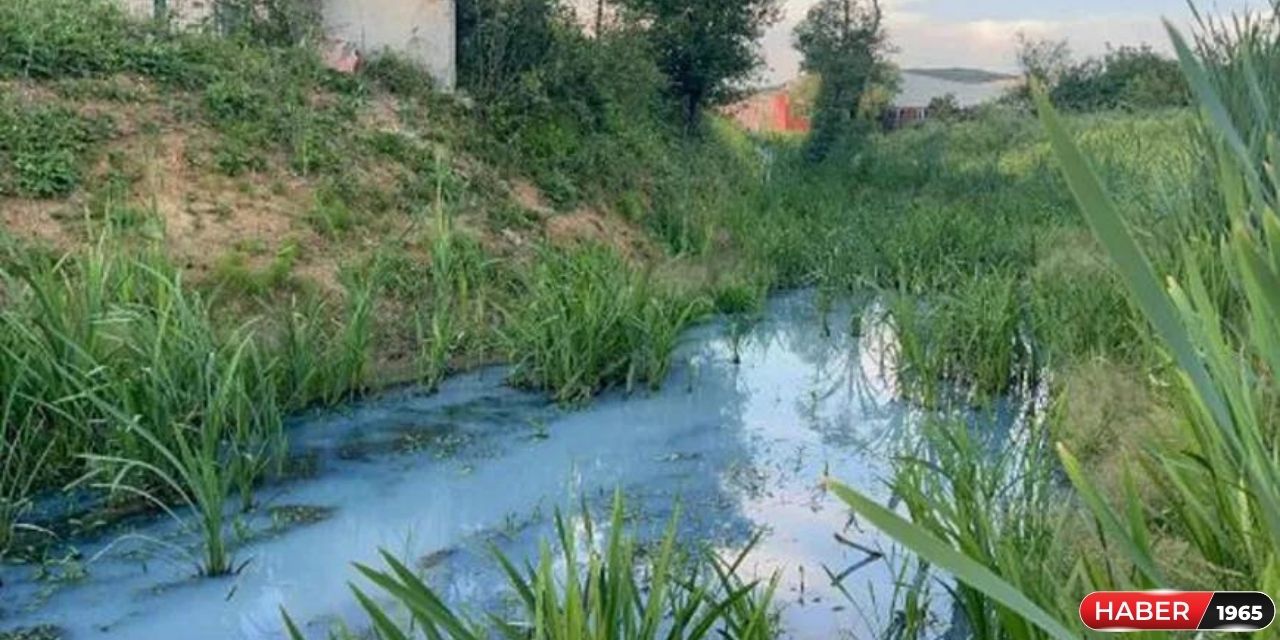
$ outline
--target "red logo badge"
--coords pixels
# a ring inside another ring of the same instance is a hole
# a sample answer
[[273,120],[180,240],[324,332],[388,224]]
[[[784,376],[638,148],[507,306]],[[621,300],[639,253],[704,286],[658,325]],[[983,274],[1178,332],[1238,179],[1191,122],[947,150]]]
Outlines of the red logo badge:
[[1257,592],[1208,592],[1144,591],[1140,592],[1096,592],[1086,597],[1080,605],[1080,617],[1087,628],[1098,631],[1188,631],[1203,630],[1248,632],[1261,630],[1270,625],[1275,616],[1275,604],[1268,595]]

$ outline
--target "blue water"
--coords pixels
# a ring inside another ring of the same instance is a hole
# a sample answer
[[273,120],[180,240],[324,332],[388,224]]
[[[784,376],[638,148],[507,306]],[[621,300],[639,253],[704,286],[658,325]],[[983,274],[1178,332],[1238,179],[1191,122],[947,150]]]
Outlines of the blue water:
[[[484,549],[490,542],[518,558],[532,557],[557,508],[571,513],[583,503],[604,512],[616,487],[625,491],[639,532],[653,535],[681,508],[681,541],[691,550],[703,544],[730,554],[759,530],[766,534],[744,566],[745,578],[782,576],[777,599],[788,635],[795,638],[878,637],[891,620],[894,583],[902,558],[879,533],[863,528],[819,484],[825,471],[884,500],[892,445],[920,416],[896,399],[890,364],[892,341],[884,327],[846,307],[833,310],[823,322],[811,295],[800,292],[773,300],[764,318],[740,343],[741,364],[732,364],[733,344],[722,322],[703,325],[685,335],[668,383],[661,392],[610,393],[580,411],[561,411],[543,396],[507,388],[501,368],[451,378],[435,396],[403,389],[336,412],[298,419],[291,432],[292,448],[314,469],[310,475],[262,489],[260,514],[239,524],[236,559],[247,563],[235,578],[193,579],[194,536],[167,517],[144,518],[95,539],[68,541],[77,552],[71,564],[0,566],[0,630],[53,624],[69,638],[281,639],[280,606],[317,638],[339,623],[360,630],[363,621],[346,583],[361,582],[350,563],[379,565],[378,549],[392,551],[420,570],[451,599],[475,608],[500,600],[504,587]],[[285,505],[323,506],[327,519],[299,526],[274,526],[265,509]],[[869,560],[861,546],[887,553],[849,574],[837,589],[827,577]],[[934,606],[941,630],[950,614],[941,601]]]

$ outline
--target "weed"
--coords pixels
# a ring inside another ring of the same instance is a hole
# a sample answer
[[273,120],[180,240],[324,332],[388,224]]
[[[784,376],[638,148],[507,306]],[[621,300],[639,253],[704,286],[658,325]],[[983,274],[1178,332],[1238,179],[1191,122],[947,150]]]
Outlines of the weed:
[[516,364],[512,379],[518,384],[550,390],[557,401],[570,404],[582,402],[609,386],[624,385],[630,390],[638,380],[655,387],[663,383],[677,333],[701,312],[701,302],[677,299],[654,289],[648,275],[636,273],[612,252],[602,248],[591,248],[566,256],[544,252],[526,284],[529,293],[520,308],[511,310],[512,321],[505,331],[509,352]]
[[449,305],[431,308],[429,312],[420,313],[416,319],[416,334],[419,346],[418,362],[419,378],[422,384],[430,391],[435,391],[449,372],[450,359],[461,343],[463,335],[456,325],[456,319],[453,311]]
[[85,165],[89,162],[94,144],[110,136],[113,125],[109,120],[87,118],[67,108],[43,105],[24,105],[8,97],[0,100],[0,158],[0,194],[8,193],[43,198],[66,195],[81,184]]
[[346,284],[347,294],[347,308],[346,321],[334,346],[335,352],[328,358],[329,366],[333,368],[332,381],[325,397],[328,402],[335,403],[368,390],[371,382],[370,370],[374,331],[376,295],[379,284],[380,273],[349,273]]
[[[537,565],[522,571],[510,559],[495,551],[496,560],[503,570],[521,611],[518,619],[489,618],[493,631],[504,637],[541,640],[609,637],[629,640],[670,639],[693,640],[720,636],[753,640],[775,638],[775,621],[771,607],[776,580],[770,584],[744,583],[735,574],[749,550],[729,562],[710,554],[690,559],[682,557],[677,544],[675,518],[648,563],[641,560],[637,542],[624,531],[624,505],[620,495],[615,498],[610,526],[597,537],[595,525],[585,512],[579,522],[556,517],[558,555],[544,542]],[[395,614],[354,585],[353,590],[378,636],[389,638],[425,637],[470,640],[491,637],[485,627],[455,612],[409,568],[387,552],[382,553],[389,570],[381,571],[359,564],[356,569],[400,606],[411,622],[397,625]],[[296,640],[304,638],[294,622],[285,614],[286,631]],[[638,577],[642,573],[648,577],[643,584]],[[579,556],[585,544],[586,558]],[[602,548],[596,540],[607,539]]]
[[[37,479],[41,477],[46,459],[53,443],[41,445],[38,441],[38,422],[34,415],[38,407],[25,403],[19,394],[28,393],[27,369],[20,365],[11,371],[15,379],[4,379],[0,410],[0,558],[8,552],[17,534],[23,531],[40,531],[23,520],[31,506],[31,493]],[[18,415],[19,410],[26,415]]]

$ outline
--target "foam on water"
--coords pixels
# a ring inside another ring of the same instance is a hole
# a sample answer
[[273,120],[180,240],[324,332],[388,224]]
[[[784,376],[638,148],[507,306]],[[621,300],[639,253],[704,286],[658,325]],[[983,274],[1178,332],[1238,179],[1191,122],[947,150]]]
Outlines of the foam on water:
[[487,370],[451,379],[435,396],[400,390],[340,411],[298,420],[291,430],[292,447],[314,464],[315,474],[262,489],[263,507],[306,507],[277,509],[277,521],[260,514],[242,524],[236,558],[248,563],[233,579],[199,579],[179,549],[194,549],[194,538],[168,519],[146,519],[96,539],[74,541],[85,573],[74,580],[52,580],[31,566],[0,567],[0,630],[53,624],[71,638],[227,640],[281,638],[280,606],[317,637],[342,619],[358,629],[362,620],[346,583],[359,581],[351,562],[379,565],[378,548],[389,550],[421,569],[450,599],[476,607],[497,601],[504,586],[484,551],[490,542],[518,558],[533,556],[556,508],[572,511],[584,501],[604,511],[616,486],[625,490],[641,531],[653,536],[669,519],[676,504],[682,505],[681,541],[731,550],[762,528],[768,532],[743,569],[751,576],[783,575],[778,597],[787,631],[796,638],[870,637],[887,625],[896,564],[881,559],[852,572],[842,583],[852,600],[831,586],[824,568],[838,574],[868,558],[857,546],[888,550],[888,541],[852,521],[847,510],[819,488],[823,470],[884,500],[889,442],[915,419],[914,413],[893,399],[892,381],[884,369],[883,331],[868,321],[861,331],[849,331],[850,308],[833,312],[827,332],[808,293],[774,299],[766,316],[741,345],[741,365],[732,364],[730,340],[721,324],[703,325],[686,335],[668,384],[660,393],[609,394],[580,411],[562,412],[543,397],[506,388],[502,369]]

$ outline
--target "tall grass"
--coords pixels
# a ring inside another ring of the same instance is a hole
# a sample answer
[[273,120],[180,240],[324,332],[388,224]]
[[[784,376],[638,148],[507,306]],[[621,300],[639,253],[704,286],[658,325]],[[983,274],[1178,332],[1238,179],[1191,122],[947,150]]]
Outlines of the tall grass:
[[[1101,245],[1114,262],[1136,306],[1161,343],[1163,355],[1177,369],[1171,380],[1178,413],[1179,440],[1173,447],[1152,444],[1118,496],[1105,496],[1069,449],[1059,444],[1058,455],[1079,502],[1089,510],[1106,553],[1079,556],[1079,568],[1096,588],[1186,587],[1275,590],[1280,587],[1280,478],[1275,376],[1280,369],[1280,337],[1275,320],[1280,309],[1280,221],[1273,207],[1280,184],[1260,158],[1275,158],[1275,146],[1245,143],[1275,138],[1257,127],[1274,128],[1255,68],[1274,60],[1253,60],[1257,43],[1226,44],[1198,60],[1181,36],[1169,29],[1192,86],[1207,115],[1216,161],[1217,189],[1228,231],[1215,235],[1196,234],[1181,243],[1178,273],[1162,279],[1092,166],[1042,93],[1037,98],[1041,118],[1073,194]],[[1029,637],[1034,628],[1053,637],[1074,637],[1062,624],[1072,616],[1065,610],[1053,611],[1053,595],[1027,586],[1022,579],[1039,561],[1030,547],[1010,565],[929,530],[930,514],[918,515],[913,525],[844,487],[838,491],[856,510],[976,591],[1008,608],[1018,618],[1000,623],[987,637]],[[1253,110],[1242,119],[1227,109],[1217,87],[1229,87],[1228,100],[1250,95],[1260,98],[1234,107]],[[1212,281],[1203,268],[1209,255],[1225,263],[1228,278]],[[1225,311],[1208,283],[1229,288],[1240,308]],[[1173,539],[1188,549],[1175,562],[1160,552],[1160,539]],[[1188,562],[1198,563],[1194,578],[1173,570]],[[1139,483],[1153,488],[1160,500],[1151,501],[1136,489]],[[948,509],[955,501],[948,499],[931,510]],[[1062,587],[1062,598],[1080,597]]]
[[179,274],[155,256],[130,256],[99,245],[82,257],[69,256],[51,265],[36,262],[25,265],[14,303],[2,316],[9,335],[3,354],[3,368],[10,371],[22,396],[10,397],[8,414],[17,430],[38,428],[49,437],[50,466],[26,469],[25,490],[52,478],[39,472],[64,473],[50,465],[71,465],[78,456],[93,470],[87,479],[103,472],[113,478],[100,486],[160,504],[173,496],[192,506],[202,519],[208,555],[203,571],[216,574],[227,570],[222,534],[223,503],[237,489],[246,508],[252,504],[253,488],[266,472],[269,460],[283,453],[282,416],[270,362],[261,353],[250,324],[221,335],[215,328],[207,301],[186,289]]
[[[915,526],[999,574],[1033,600],[1057,612],[1058,600],[1072,569],[1057,537],[1065,523],[1064,514],[1056,508],[1061,497],[1052,466],[1046,463],[1047,453],[1039,446],[1041,433],[1024,433],[1017,441],[1030,445],[1026,448],[995,439],[963,419],[939,418],[922,424],[918,439],[899,457],[892,483],[893,494],[900,498]],[[972,635],[977,638],[1034,637],[1033,631],[1019,615],[978,590],[962,582],[951,591]]]
[[[584,640],[597,637],[624,640],[698,640],[717,636],[745,640],[765,640],[778,637],[772,604],[777,579],[767,584],[742,582],[736,574],[750,547],[740,556],[727,561],[710,553],[689,555],[682,552],[676,538],[676,518],[646,560],[641,554],[639,542],[626,532],[623,498],[616,495],[608,531],[598,531],[586,510],[579,520],[556,517],[556,550],[544,542],[536,564],[523,569],[495,550],[495,559],[506,576],[517,610],[512,616],[492,614],[481,624],[454,611],[408,567],[384,551],[387,571],[356,564],[360,573],[392,600],[393,610],[354,585],[351,589],[369,617],[373,631],[382,639],[425,638],[459,640],[478,640],[494,637],[529,640]],[[285,614],[286,629],[295,640],[304,638],[293,621]]]
[[474,244],[454,229],[452,219],[447,213],[438,186],[431,251],[430,276],[431,284],[429,301],[421,307],[415,318],[415,332],[419,347],[418,360],[419,379],[428,389],[435,390],[449,371],[451,358],[474,340],[491,323],[487,313],[487,302],[481,290],[492,280],[486,259]]
[[0,446],[0,558],[8,552],[20,532],[39,530],[22,521],[32,507],[30,497],[33,486],[42,473],[52,442],[40,443],[39,422],[31,415],[36,408],[22,396],[28,389],[25,380],[27,369],[21,363],[10,372],[14,377],[0,380]]
[[529,276],[526,296],[512,312],[506,335],[509,352],[515,364],[513,380],[518,384],[549,390],[557,401],[568,404],[582,403],[600,391],[613,385],[632,389],[638,382],[657,388],[664,380],[678,333],[704,309],[703,301],[683,299],[659,290],[646,273],[638,273],[612,252],[603,248],[590,248],[567,255],[544,252]]
[[90,248],[54,259],[27,251],[11,262],[5,278],[5,307],[0,313],[0,380],[5,381],[2,432],[6,451],[0,476],[0,522],[8,538],[34,492],[75,477],[106,490],[114,500],[141,500],[186,521],[185,511],[168,507],[175,503],[190,511],[204,544],[201,572],[220,575],[232,569],[225,539],[231,502],[238,497],[240,511],[252,509],[257,486],[281,465],[286,449],[283,414],[317,400],[334,401],[368,386],[373,296],[371,283],[353,292],[348,319],[334,323],[319,304],[293,304],[280,327],[253,318],[239,323],[217,321],[214,303],[185,283],[181,274],[151,249],[131,250],[105,237]]
[[1018,379],[1037,376],[1037,365],[1025,324],[1021,285],[1015,277],[994,274],[966,281],[950,293],[932,296],[922,302],[913,295],[889,294],[889,312],[899,339],[897,375],[905,395],[935,406],[943,400],[939,383],[944,381],[975,401],[988,401],[1013,388],[1019,388]]

